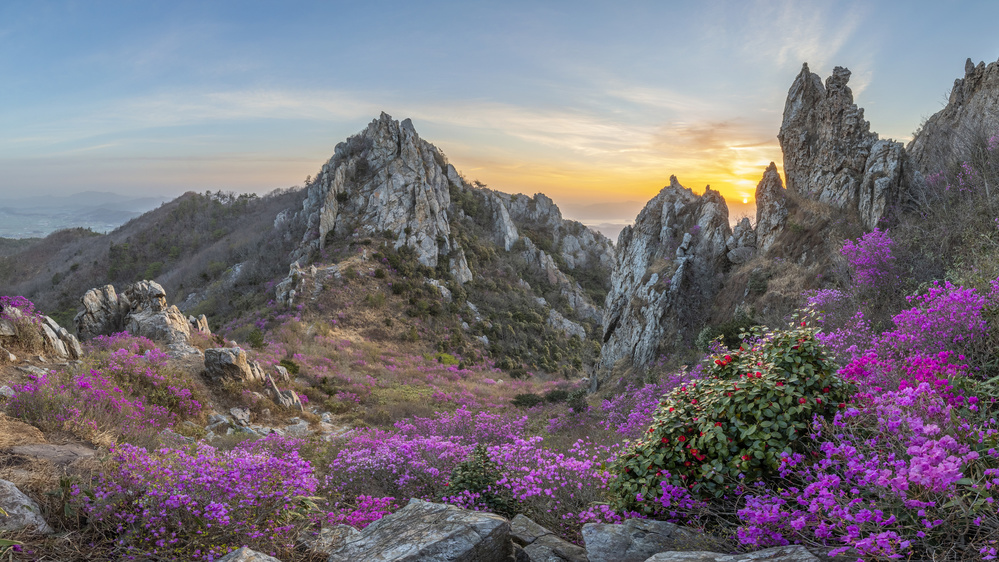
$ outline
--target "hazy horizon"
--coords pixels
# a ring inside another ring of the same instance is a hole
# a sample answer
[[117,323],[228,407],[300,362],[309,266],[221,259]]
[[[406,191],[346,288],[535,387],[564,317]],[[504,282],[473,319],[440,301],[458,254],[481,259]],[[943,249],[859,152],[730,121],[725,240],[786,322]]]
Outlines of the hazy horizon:
[[962,77],[965,59],[990,62],[999,57],[999,41],[992,29],[999,5],[986,2],[921,3],[727,2],[696,4],[634,2],[611,7],[596,3],[507,3],[498,8],[457,2],[356,4],[229,2],[168,4],[37,2],[0,7],[0,198],[95,191],[173,198],[187,191],[265,192],[300,184],[332,155],[333,147],[385,111],[397,119],[412,118],[420,136],[439,147],[464,175],[504,192],[549,195],[569,217],[594,225],[632,220],[617,203],[644,204],[675,176],[698,194],[709,184],[733,204],[733,216],[749,214],[753,191],[769,161],[783,164],[776,138],[787,90],[804,62],[824,79],[836,64],[852,69],[851,87],[874,132],[905,142],[924,119],[942,107],[955,79]]

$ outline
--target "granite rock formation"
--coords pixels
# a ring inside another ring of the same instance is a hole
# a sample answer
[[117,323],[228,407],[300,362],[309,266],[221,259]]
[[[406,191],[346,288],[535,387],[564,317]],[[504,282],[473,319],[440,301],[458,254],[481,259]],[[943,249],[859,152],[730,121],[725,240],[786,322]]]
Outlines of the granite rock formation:
[[755,233],[756,237],[756,247],[761,254],[766,254],[773,245],[785,225],[788,214],[786,203],[786,192],[775,164],[771,162],[755,191],[755,197],[757,208]]
[[380,561],[408,561],[429,560],[463,562],[509,562],[513,551],[510,534],[510,522],[495,514],[465,510],[449,505],[432,503],[412,498],[404,508],[373,523],[330,554],[329,562]]
[[864,118],[864,111],[854,103],[851,89],[847,86],[851,73],[845,68],[836,66],[824,86],[818,75],[811,73],[806,63],[790,88],[784,110],[783,120],[778,138],[784,155],[784,168],[788,190],[803,197],[842,208],[857,209],[866,228],[874,228],[891,209],[905,199],[914,183],[912,169],[901,143],[879,139],[877,134],[870,131],[870,124]]
[[463,251],[452,238],[448,212],[450,205],[449,183],[446,173],[447,160],[440,150],[420,138],[409,119],[400,122],[383,113],[363,131],[338,145],[333,156],[323,167],[315,182],[311,185],[304,206],[310,233],[316,235],[313,246],[323,250],[331,239],[369,236],[389,232],[395,239],[396,248],[407,245],[415,250],[418,261],[425,266],[436,267],[444,259],[455,278],[463,283],[472,279]]
[[959,158],[966,158],[969,152],[999,133],[999,61],[986,64],[982,62],[976,65],[969,58],[965,64],[964,77],[955,80],[947,105],[940,111],[930,117],[908,145],[906,151],[918,170],[926,175],[940,171]]
[[[147,280],[134,283],[125,288],[120,295],[109,285],[87,291],[81,299],[84,309],[77,314],[74,320],[79,335],[84,340],[103,335],[126,331],[133,335],[146,337],[165,346],[171,355],[186,355],[201,353],[190,344],[191,323],[176,306],[167,304],[165,289],[156,282]],[[203,327],[207,330],[207,320],[202,317]],[[196,319],[195,324],[201,326]]]
[[[284,215],[278,226],[304,221],[306,234],[286,277],[275,289],[276,301],[289,305],[302,297],[308,286],[313,297],[321,290],[325,279],[338,274],[335,265],[324,269],[301,265],[317,252],[327,251],[344,242],[378,236],[393,239],[395,248],[412,247],[419,263],[464,285],[475,277],[459,239],[471,224],[485,232],[485,237],[502,251],[518,254],[543,282],[555,287],[568,304],[575,319],[599,322],[602,317],[601,303],[594,303],[573,276],[572,272],[608,271],[613,265],[614,248],[611,240],[575,221],[565,220],[553,201],[540,193],[532,197],[495,192],[476,182],[468,182],[436,147],[420,138],[410,120],[398,121],[383,113],[362,132],[337,145],[335,152],[310,187],[301,212],[294,216]],[[568,332],[579,333],[567,324]]]
[[721,278],[729,266],[727,242],[732,235],[728,220],[728,209],[722,196],[709,188],[700,197],[681,185],[674,175],[669,183],[639,214],[634,225],[623,229],[616,250],[616,262],[603,318],[604,342],[600,360],[602,369],[611,369],[622,359],[636,366],[646,366],[679,343],[690,341],[695,337],[719,287]]

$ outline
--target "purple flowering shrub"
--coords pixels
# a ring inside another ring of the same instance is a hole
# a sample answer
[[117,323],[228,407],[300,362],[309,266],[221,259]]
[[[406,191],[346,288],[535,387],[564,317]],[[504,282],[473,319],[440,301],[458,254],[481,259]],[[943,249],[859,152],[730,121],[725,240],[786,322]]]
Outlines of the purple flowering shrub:
[[[65,430],[96,443],[114,442],[122,438],[139,439],[171,426],[183,417],[197,417],[201,414],[200,388],[189,378],[166,367],[167,356],[157,348],[134,347],[135,340],[113,351],[97,351],[88,356],[83,367],[75,370],[50,371],[44,374],[30,375],[25,383],[12,385],[16,395],[8,401],[6,408],[9,413],[47,429]],[[141,356],[132,352],[146,348]]]
[[956,548],[972,544],[976,555],[995,556],[986,539],[994,540],[999,534],[995,500],[997,480],[996,424],[994,420],[976,428],[971,426],[926,382],[900,390],[887,392],[861,400],[836,415],[830,423],[815,423],[810,437],[819,444],[813,458],[803,454],[782,455],[781,482],[750,488],[738,516],[743,523],[738,530],[739,541],[754,548],[794,542],[827,549],[830,555],[852,552],[868,559],[932,559],[966,559],[970,552]]
[[13,339],[5,344],[30,352],[42,351],[44,343],[39,328],[42,323],[43,317],[35,308],[34,304],[23,296],[0,296],[0,321],[13,329],[14,334]]
[[280,455],[237,448],[230,451],[222,451],[203,443],[188,449],[162,449],[151,451],[125,443],[113,449],[113,467],[101,475],[90,493],[80,495],[85,511],[94,523],[116,535],[121,546],[132,556],[154,556],[175,559],[214,560],[243,545],[276,555],[290,553],[301,530],[311,524],[311,519],[319,513],[314,497],[318,484],[311,465],[293,450]]

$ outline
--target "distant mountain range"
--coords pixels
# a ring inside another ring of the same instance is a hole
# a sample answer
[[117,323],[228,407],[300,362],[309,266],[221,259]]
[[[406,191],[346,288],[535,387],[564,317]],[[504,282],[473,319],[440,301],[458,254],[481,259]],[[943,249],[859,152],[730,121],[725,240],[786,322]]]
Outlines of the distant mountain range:
[[63,196],[46,195],[0,200],[0,238],[20,238],[43,237],[57,230],[76,227],[89,228],[97,232],[107,232],[115,229],[131,219],[157,207],[169,199],[165,197],[137,197],[108,192],[87,191]]

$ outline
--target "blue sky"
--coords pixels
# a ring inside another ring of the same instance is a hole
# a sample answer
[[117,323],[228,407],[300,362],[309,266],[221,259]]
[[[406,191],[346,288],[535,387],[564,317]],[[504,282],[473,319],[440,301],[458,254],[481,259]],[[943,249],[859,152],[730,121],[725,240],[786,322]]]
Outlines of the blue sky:
[[336,143],[362,128],[383,109],[397,119],[411,117],[422,136],[442,148],[459,170],[502,191],[550,194],[561,206],[593,220],[628,220],[635,210],[608,202],[646,202],[676,173],[682,183],[699,191],[709,182],[733,202],[749,196],[769,160],[781,161],[776,138],[787,90],[804,61],[825,78],[836,64],[852,69],[851,88],[877,133],[906,141],[920,121],[941,108],[967,57],[988,62],[999,58],[999,3],[991,2],[344,2],[50,2],[17,0],[0,3],[0,197],[97,190],[174,196],[189,190],[267,191],[300,183],[328,159]]

